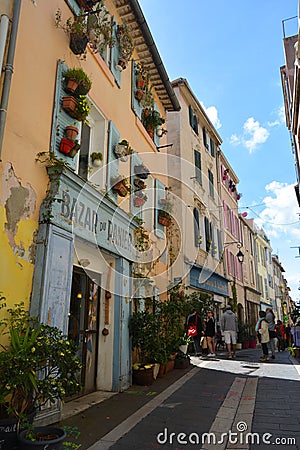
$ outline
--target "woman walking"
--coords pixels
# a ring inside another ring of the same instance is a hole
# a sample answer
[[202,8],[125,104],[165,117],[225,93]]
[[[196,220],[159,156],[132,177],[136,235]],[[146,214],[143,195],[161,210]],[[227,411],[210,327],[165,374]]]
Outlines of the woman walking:
[[208,318],[206,322],[205,335],[207,339],[207,343],[209,351],[208,357],[215,357],[216,355],[215,334],[216,334],[215,327],[215,322],[214,313],[211,309],[208,312]]
[[270,340],[269,333],[268,323],[266,319],[266,312],[264,311],[260,311],[259,314],[260,319],[258,325],[258,332],[260,333],[261,339],[261,344],[263,352],[263,354],[260,359],[263,362],[269,361],[268,352],[268,344]]

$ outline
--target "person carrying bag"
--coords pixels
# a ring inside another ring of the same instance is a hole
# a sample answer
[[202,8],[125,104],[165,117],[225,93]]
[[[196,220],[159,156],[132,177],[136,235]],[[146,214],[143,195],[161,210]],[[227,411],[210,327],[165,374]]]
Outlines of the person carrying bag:
[[201,354],[201,350],[200,341],[202,334],[202,325],[200,317],[198,315],[196,310],[193,310],[192,314],[188,317],[187,323],[188,331],[188,336],[192,337],[194,344],[195,352],[195,356],[200,356]]

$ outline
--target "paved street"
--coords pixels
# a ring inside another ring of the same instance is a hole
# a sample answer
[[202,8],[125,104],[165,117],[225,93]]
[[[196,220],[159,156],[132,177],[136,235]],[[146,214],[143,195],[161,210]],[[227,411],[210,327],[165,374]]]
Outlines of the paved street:
[[[290,358],[288,352],[277,353],[274,361],[267,363],[259,363],[260,350],[244,350],[239,352],[237,359],[227,360],[224,354],[213,360],[192,357],[192,370],[175,370],[148,387],[134,386],[124,393],[118,394],[61,423],[66,426],[69,432],[70,448],[96,450],[109,449],[116,450],[185,449],[248,449],[252,450],[270,448],[271,443],[277,448],[300,449],[300,362]],[[290,444],[290,438],[295,439],[294,443]]]

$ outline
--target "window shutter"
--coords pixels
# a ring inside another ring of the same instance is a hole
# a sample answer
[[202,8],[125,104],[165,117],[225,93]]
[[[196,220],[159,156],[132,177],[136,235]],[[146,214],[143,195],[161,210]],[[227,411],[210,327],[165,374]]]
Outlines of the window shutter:
[[199,217],[199,212],[197,208],[195,208],[193,209],[194,227],[194,243],[195,247],[200,247],[200,236]]
[[215,144],[213,140],[211,138],[210,141],[210,146],[211,156],[215,157]]
[[66,0],[67,2],[67,3],[72,11],[75,15],[79,15],[79,14],[81,10],[80,6],[78,4],[75,0]]
[[223,200],[224,219],[224,224],[225,228],[228,228],[228,207],[227,205]]
[[194,150],[194,156],[195,172],[195,176],[198,183],[202,185],[202,180],[201,163],[201,154],[196,150]]
[[207,136],[206,129],[207,128],[203,127],[203,139],[204,145],[207,149],[208,147]]
[[142,111],[143,108],[142,107],[140,103],[135,97],[136,88],[137,72],[137,66],[134,60],[132,62],[132,77],[131,96],[131,105],[132,109],[137,116],[141,119]]
[[210,228],[211,244],[211,253],[214,257],[215,251],[214,247],[215,243],[214,230],[214,226],[212,222],[210,224]]
[[194,116],[193,108],[192,108],[190,104],[189,109],[189,122],[191,127],[193,128]]
[[208,169],[209,188],[209,192],[211,197],[214,198],[214,182],[213,173]]
[[59,150],[61,138],[65,137],[65,130],[66,126],[73,125],[75,120],[74,118],[73,118],[62,109],[62,101],[63,97],[69,95],[65,92],[64,88],[64,84],[63,75],[68,68],[60,59],[57,66],[56,82],[53,114],[51,135],[50,148],[56,158],[64,160],[73,169],[77,167],[78,154],[73,158],[67,156],[60,152]]
[[110,69],[113,74],[117,84],[120,88],[121,84],[121,71],[119,71],[116,67],[118,64],[119,59],[121,55],[118,43],[117,36],[117,24],[114,24],[112,32],[115,42],[114,46],[111,49]]
[[217,240],[218,250],[218,254],[219,260],[221,260],[222,254],[222,239],[221,230],[219,229],[217,229]]
[[160,180],[156,179],[155,180],[155,220],[154,218],[155,234],[160,238],[164,238],[165,234],[164,226],[158,222],[158,210],[162,208],[161,207],[159,201],[160,200],[165,198],[165,186]]
[[210,226],[209,221],[207,217],[204,218],[205,232],[206,250],[208,252],[209,252],[211,247],[211,243],[209,241],[211,240],[210,233]]
[[[154,131],[154,136],[153,140],[155,145],[158,146],[159,146],[160,140],[161,139],[157,136],[156,132],[156,128]],[[154,105],[154,110],[157,111],[158,111],[158,108],[155,102]]]
[[[131,156],[131,185],[133,190],[137,190],[139,189],[135,187],[134,183],[135,175],[134,168],[136,165],[140,165],[143,164],[142,160],[138,154],[134,152]],[[143,215],[142,213],[143,207],[144,206],[136,207],[135,208],[134,199],[135,196],[133,192],[130,198],[130,210],[133,215],[139,217],[141,220]],[[147,183],[146,179],[145,182]]]
[[198,126],[198,120],[196,115],[194,115],[193,122],[193,128],[195,132],[198,136],[199,133]]
[[108,160],[107,169],[107,190],[109,194],[110,198],[112,198],[117,204],[118,198],[118,194],[113,192],[111,188],[112,188],[113,184],[112,182],[112,178],[116,178],[119,174],[119,159],[115,156],[114,151],[114,146],[120,142],[120,134],[115,126],[111,120],[109,124],[108,148],[108,153],[107,162]]
[[228,250],[227,248],[225,251],[226,255],[227,269],[229,275],[232,275],[231,258],[229,257],[231,256],[229,251]]

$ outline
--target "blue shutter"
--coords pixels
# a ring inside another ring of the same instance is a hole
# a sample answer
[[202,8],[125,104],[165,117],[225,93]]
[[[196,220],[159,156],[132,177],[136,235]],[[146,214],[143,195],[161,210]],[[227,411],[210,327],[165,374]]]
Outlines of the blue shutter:
[[[154,136],[153,140],[155,145],[158,147],[160,142],[160,138],[158,137],[156,133],[156,128],[154,131]],[[156,104],[154,102],[154,110],[158,111],[158,108]]]
[[108,149],[108,155],[107,159],[108,163],[107,168],[107,190],[109,194],[110,198],[112,198],[117,204],[118,200],[118,194],[113,192],[111,189],[112,185],[111,179],[116,178],[119,174],[119,159],[115,156],[114,151],[114,146],[120,142],[120,134],[115,126],[111,120],[109,126]]
[[219,229],[217,229],[217,240],[218,250],[218,254],[219,260],[221,260],[222,254],[222,239],[221,230]]
[[116,23],[113,27],[112,33],[115,40],[115,43],[111,50],[110,69],[113,74],[118,86],[120,87],[121,85],[121,71],[117,70],[116,67],[118,63],[119,59],[121,55],[119,48],[117,37],[117,25]]
[[140,102],[135,98],[136,86],[136,80],[137,76],[136,72],[137,70],[137,66],[134,60],[132,62],[132,77],[131,96],[131,106],[135,114],[141,119],[142,111],[143,108],[142,107]]
[[164,238],[165,234],[165,230],[164,229],[165,227],[158,222],[158,210],[162,208],[158,200],[165,199],[165,186],[160,180],[156,179],[155,180],[155,218],[154,222],[155,234],[160,238]]
[[65,136],[65,132],[64,131],[66,126],[72,125],[76,122],[75,119],[70,116],[62,109],[62,98],[68,95],[64,89],[64,85],[63,74],[68,68],[60,59],[57,68],[56,83],[54,105],[50,146],[50,150],[56,158],[64,160],[72,169],[75,169],[77,165],[78,154],[73,158],[69,157],[65,155],[59,151],[60,143],[61,138]]
[[[134,186],[134,181],[135,177],[134,168],[136,165],[140,165],[143,163],[142,160],[138,154],[134,152],[131,156],[131,184],[133,191],[137,190],[139,189]],[[135,207],[134,202],[134,192],[130,197],[130,210],[132,215],[133,213],[133,216],[138,216],[141,220],[143,216],[142,212],[143,208],[143,206],[139,207]],[[145,182],[146,184],[146,180],[142,180]]]
[[195,208],[193,209],[194,227],[194,243],[195,247],[199,247],[200,245],[200,241],[199,237],[200,233],[199,228],[199,212],[197,208]]
[[72,11],[75,15],[79,15],[79,14],[81,10],[80,6],[78,4],[75,0],[66,0],[67,3]]

